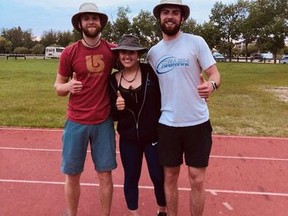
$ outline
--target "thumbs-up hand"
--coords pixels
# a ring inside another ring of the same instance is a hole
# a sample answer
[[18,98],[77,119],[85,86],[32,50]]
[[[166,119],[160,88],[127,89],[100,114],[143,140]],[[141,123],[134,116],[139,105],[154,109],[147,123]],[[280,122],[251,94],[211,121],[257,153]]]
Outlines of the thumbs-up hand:
[[82,82],[77,80],[76,74],[74,71],[71,79],[68,83],[68,88],[69,92],[73,94],[78,93],[82,90],[83,87]]
[[199,84],[197,88],[198,92],[198,93],[201,98],[205,98],[206,101],[207,99],[211,93],[210,92],[208,82],[206,82],[205,77],[204,79],[203,74],[200,74],[200,86]]
[[120,111],[125,109],[125,101],[120,92],[121,91],[117,91],[117,95],[116,104],[117,110],[119,110]]

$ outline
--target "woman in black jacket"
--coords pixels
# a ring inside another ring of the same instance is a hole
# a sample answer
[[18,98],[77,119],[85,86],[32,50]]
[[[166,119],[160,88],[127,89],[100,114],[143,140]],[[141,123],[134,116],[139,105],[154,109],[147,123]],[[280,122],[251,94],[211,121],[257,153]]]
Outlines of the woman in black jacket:
[[138,38],[132,35],[124,35],[116,48],[111,49],[118,54],[119,66],[120,70],[111,75],[110,84],[110,89],[112,113],[115,121],[118,121],[117,130],[120,136],[119,144],[121,159],[124,170],[124,192],[126,202],[130,215],[138,215],[138,198],[139,194],[138,185],[140,179],[143,156],[144,154],[146,159],[150,177],[154,186],[154,190],[158,206],[158,216],[166,216],[166,205],[164,191],[164,180],[163,167],[158,163],[157,144],[157,126],[160,115],[160,91],[157,77],[149,64],[140,63],[140,56],[148,50],[140,46]]

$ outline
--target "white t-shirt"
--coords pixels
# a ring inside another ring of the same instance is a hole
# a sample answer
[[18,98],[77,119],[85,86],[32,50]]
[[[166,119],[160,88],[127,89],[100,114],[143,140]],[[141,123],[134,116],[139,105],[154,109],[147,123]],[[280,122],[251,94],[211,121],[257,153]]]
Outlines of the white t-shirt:
[[159,122],[165,125],[177,127],[194,126],[206,122],[209,118],[209,112],[205,99],[200,98],[197,91],[197,87],[200,83],[200,73],[216,63],[208,46],[204,39],[202,37],[181,32],[181,33],[176,39],[169,41],[162,40],[150,49],[147,56],[147,60],[151,65],[158,76],[161,92],[161,116]]

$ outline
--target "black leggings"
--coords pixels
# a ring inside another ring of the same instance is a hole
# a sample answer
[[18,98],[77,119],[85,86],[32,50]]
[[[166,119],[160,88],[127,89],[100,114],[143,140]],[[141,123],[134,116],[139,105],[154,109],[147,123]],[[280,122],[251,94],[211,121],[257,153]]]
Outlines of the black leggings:
[[125,198],[128,209],[133,210],[138,209],[138,200],[139,192],[138,185],[141,174],[143,155],[144,154],[146,159],[150,177],[154,186],[154,191],[156,198],[158,206],[166,206],[164,191],[164,176],[163,167],[159,163],[158,159],[157,146],[150,143],[142,146],[142,145],[131,143],[121,140],[120,136],[120,153],[123,166],[124,170],[124,190]]

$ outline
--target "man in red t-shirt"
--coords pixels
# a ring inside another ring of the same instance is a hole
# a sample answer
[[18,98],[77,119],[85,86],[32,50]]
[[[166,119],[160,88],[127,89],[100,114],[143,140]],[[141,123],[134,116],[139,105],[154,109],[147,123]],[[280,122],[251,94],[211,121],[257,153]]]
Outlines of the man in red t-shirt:
[[92,158],[99,178],[100,188],[101,215],[110,215],[111,204],[112,200],[113,186],[111,171],[116,168],[115,134],[113,124],[113,122],[110,117],[110,104],[108,90],[108,79],[115,64],[115,58],[109,48],[116,47],[116,44],[111,44],[101,38],[101,32],[107,22],[108,18],[106,14],[100,12],[95,4],[91,3],[85,3],[80,6],[79,12],[72,17],[72,23],[75,29],[81,33],[83,38],[69,46],[62,53],[60,59],[56,80],[54,85],[57,95],[61,96],[65,96],[69,95],[69,100],[67,108],[67,118],[63,132],[63,138],[62,161],[61,170],[66,175],[65,186],[65,194],[67,205],[67,212],[69,216],[76,216],[77,212],[80,194],[80,178],[83,170],[88,144],[90,142]]

